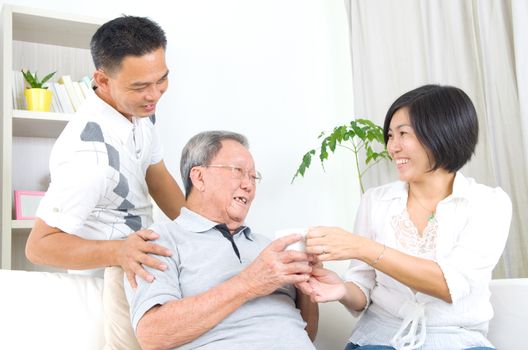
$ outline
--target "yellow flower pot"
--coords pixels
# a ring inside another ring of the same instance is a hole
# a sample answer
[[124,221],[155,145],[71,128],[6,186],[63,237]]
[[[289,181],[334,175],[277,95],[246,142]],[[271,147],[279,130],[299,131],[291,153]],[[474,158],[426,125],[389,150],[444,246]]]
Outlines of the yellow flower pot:
[[51,107],[52,97],[52,92],[47,89],[37,88],[24,89],[24,94],[26,99],[27,105],[28,110],[34,111],[49,112]]

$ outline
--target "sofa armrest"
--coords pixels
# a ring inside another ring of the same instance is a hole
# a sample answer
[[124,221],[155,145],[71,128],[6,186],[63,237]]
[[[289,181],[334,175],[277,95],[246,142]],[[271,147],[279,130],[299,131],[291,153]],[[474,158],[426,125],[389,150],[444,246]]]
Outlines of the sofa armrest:
[[0,339],[0,348],[5,349],[102,349],[104,344],[103,323],[102,294],[103,281],[101,278],[61,273],[0,270],[0,328],[2,335]]

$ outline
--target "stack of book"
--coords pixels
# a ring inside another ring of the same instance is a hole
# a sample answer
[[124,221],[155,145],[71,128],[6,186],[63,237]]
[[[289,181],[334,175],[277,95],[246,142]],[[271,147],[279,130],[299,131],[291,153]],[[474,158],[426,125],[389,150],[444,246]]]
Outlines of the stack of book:
[[[57,82],[48,82],[45,86],[53,93],[52,101],[51,112],[62,113],[73,113],[78,110],[82,103],[89,95],[94,93],[91,82],[91,78],[87,76],[78,81],[73,81],[70,75],[65,75],[60,77]],[[27,109],[24,96],[25,82],[21,71],[13,71],[13,83],[12,85],[13,109]]]

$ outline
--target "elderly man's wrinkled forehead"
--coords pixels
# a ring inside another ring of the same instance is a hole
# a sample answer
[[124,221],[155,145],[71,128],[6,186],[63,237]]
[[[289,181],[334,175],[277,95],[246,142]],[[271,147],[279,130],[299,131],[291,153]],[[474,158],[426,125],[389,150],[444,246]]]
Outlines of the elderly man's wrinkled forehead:
[[251,166],[251,169],[254,169],[254,161],[252,156],[249,150],[243,145],[237,141],[229,139],[221,140],[221,147],[212,159],[210,164],[217,162],[225,162],[222,164],[229,164],[239,166],[244,166],[246,167]]

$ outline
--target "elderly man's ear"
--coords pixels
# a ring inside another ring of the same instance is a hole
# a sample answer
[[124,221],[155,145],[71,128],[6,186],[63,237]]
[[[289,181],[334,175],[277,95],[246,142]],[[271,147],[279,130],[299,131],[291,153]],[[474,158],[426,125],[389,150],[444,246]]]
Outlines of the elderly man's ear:
[[194,188],[202,193],[205,189],[205,185],[203,177],[204,174],[203,171],[204,168],[200,167],[193,167],[190,172],[190,178],[192,182]]

